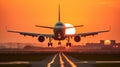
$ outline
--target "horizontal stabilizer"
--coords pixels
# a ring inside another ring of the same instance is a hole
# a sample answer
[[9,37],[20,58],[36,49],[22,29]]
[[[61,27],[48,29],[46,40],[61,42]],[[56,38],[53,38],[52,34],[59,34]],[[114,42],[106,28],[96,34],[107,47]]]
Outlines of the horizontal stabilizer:
[[85,25],[78,25],[73,27],[76,27],[74,28],[79,27],[83,27]]
[[37,27],[45,28],[54,29],[54,27],[50,27],[46,26],[34,25]]
[[83,27],[85,25],[76,25],[78,26],[68,27],[65,28],[72,28]]

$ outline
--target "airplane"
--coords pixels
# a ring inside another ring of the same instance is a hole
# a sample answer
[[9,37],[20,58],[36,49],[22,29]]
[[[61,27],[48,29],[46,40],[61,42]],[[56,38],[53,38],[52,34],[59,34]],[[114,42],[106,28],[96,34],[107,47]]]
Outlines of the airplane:
[[65,34],[65,30],[69,28],[71,28],[75,27],[73,28],[82,27],[85,25],[79,25],[71,27],[65,27],[64,23],[61,22],[60,10],[60,6],[59,4],[58,11],[58,22],[56,23],[54,27],[44,26],[36,25],[34,26],[43,28],[52,29],[54,33],[52,34],[44,34],[38,33],[24,32],[15,31],[11,30],[7,30],[8,32],[19,33],[21,35],[27,36],[38,37],[38,41],[40,42],[44,42],[45,41],[45,37],[49,39],[48,46],[49,48],[49,46],[53,46],[52,40],[55,39],[53,40],[58,40],[58,42],[59,40],[58,45],[61,45],[61,40],[63,40],[67,39],[66,47],[67,46],[71,47],[69,46],[71,46],[70,38],[74,37],[74,41],[76,42],[80,42],[81,38],[81,37],[85,37],[88,36],[93,35],[93,36],[98,34],[101,33],[105,32],[109,32],[111,30],[104,30],[93,32],[78,33],[78,34],[67,35]]

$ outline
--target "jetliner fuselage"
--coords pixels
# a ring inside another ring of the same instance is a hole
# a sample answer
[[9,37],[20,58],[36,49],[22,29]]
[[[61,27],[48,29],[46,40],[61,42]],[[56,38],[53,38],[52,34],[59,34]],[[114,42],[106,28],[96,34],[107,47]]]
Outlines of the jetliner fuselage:
[[52,37],[56,40],[64,40],[66,38],[65,35],[65,25],[61,22],[57,22],[55,25],[54,29],[53,33],[54,31],[54,37]]

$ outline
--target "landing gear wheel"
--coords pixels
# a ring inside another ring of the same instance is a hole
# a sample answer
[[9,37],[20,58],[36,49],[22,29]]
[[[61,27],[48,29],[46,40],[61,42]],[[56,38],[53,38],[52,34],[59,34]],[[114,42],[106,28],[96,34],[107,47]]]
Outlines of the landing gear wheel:
[[53,45],[52,44],[52,43],[48,43],[48,47]]
[[66,43],[66,47],[67,46],[71,47],[71,43]]

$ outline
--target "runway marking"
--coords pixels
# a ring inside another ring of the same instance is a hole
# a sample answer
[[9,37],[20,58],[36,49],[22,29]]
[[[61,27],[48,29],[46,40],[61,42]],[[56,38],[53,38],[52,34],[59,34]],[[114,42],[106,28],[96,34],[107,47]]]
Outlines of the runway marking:
[[58,54],[56,54],[56,56],[55,54],[53,58],[47,65],[47,67],[51,67],[51,65],[54,61],[56,57]]
[[69,60],[67,56],[65,56],[62,52],[62,54],[69,64],[73,67],[77,67],[70,59]]
[[61,53],[59,53],[60,63],[61,67],[64,67],[64,61],[62,59]]

